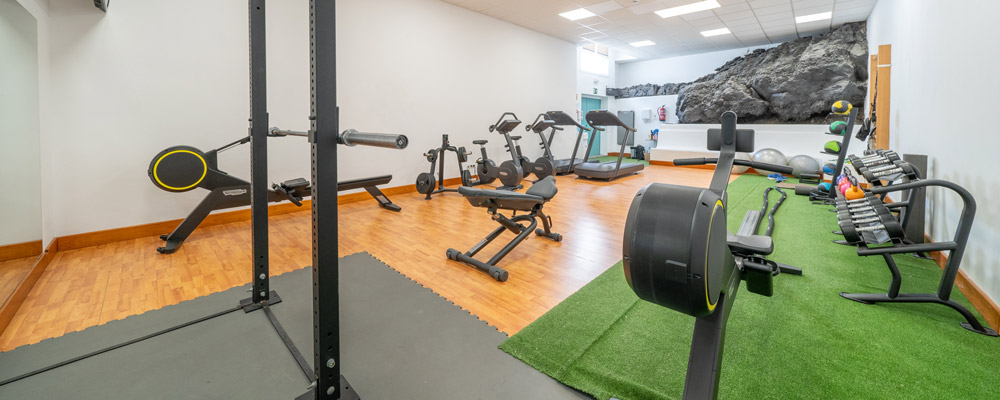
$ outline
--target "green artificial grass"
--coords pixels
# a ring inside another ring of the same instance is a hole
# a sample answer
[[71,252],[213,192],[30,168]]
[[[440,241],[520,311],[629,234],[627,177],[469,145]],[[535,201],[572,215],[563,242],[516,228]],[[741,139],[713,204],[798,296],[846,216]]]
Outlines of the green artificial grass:
[[[640,160],[631,159],[627,153],[622,159],[623,164],[625,162],[635,163],[637,162],[642,163],[647,166],[649,166],[648,160],[644,160],[640,161]],[[600,162],[617,161],[618,156],[602,156],[593,158],[592,159],[596,158]]]
[[[790,194],[776,216],[773,260],[803,267],[804,276],[780,275],[775,278],[774,297],[762,297],[740,287],[728,324],[719,397],[733,399],[894,398],[917,399],[969,399],[1000,398],[1000,340],[962,329],[962,315],[944,306],[932,304],[889,304],[865,305],[839,297],[839,291],[885,293],[891,277],[882,257],[857,257],[856,248],[833,244],[836,219],[827,206],[811,205],[806,197]],[[560,381],[600,399],[680,399],[683,389],[694,318],[639,300],[626,284],[620,262],[502,344],[501,349]],[[729,185],[729,230],[737,229],[746,210],[760,208],[763,190],[774,183],[760,176],[744,175]],[[903,276],[903,292],[934,292],[942,271],[933,261],[903,255],[895,257]],[[951,297],[972,309],[956,287]],[[771,205],[779,196],[772,190]]]

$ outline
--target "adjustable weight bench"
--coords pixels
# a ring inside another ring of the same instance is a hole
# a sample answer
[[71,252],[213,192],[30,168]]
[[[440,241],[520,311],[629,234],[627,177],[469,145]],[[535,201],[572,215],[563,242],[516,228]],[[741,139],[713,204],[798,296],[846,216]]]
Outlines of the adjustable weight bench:
[[[495,279],[502,282],[508,280],[508,272],[495,265],[533,231],[538,235],[558,242],[562,240],[561,234],[551,232],[552,218],[545,215],[542,209],[545,203],[555,196],[557,190],[554,177],[549,176],[532,185],[525,193],[502,190],[479,189],[463,186],[458,188],[458,192],[466,198],[472,206],[487,208],[493,220],[501,225],[465,253],[449,247],[446,254],[449,259],[462,262],[485,272]],[[506,230],[518,235],[486,262],[479,261],[473,257]],[[508,217],[498,212],[498,210],[513,210],[512,216]],[[544,228],[536,229],[538,223],[537,218],[541,219]],[[530,221],[527,227],[520,223]],[[518,210],[527,214],[517,215]]]

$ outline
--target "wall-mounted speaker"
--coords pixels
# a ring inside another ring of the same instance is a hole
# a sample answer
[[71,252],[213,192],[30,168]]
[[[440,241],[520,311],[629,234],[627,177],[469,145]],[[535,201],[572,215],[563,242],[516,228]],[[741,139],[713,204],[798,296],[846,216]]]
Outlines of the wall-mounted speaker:
[[95,7],[96,7],[102,11],[106,12],[110,2],[110,0],[94,0],[94,3]]

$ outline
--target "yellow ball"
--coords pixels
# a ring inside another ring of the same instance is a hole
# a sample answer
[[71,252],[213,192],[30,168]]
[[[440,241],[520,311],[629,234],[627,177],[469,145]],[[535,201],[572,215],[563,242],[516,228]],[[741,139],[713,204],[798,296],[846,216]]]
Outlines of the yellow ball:
[[846,115],[850,113],[853,109],[853,105],[846,101],[838,101],[833,104],[832,109],[832,113],[840,115]]

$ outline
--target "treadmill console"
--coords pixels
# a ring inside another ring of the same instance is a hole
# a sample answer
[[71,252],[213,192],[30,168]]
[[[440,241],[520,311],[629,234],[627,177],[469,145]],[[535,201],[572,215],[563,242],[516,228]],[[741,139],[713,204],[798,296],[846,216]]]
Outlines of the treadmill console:
[[553,121],[554,125],[561,126],[574,126],[585,131],[589,131],[590,129],[584,126],[579,123],[569,115],[562,111],[550,111],[545,114],[548,120]]
[[589,124],[594,127],[614,126],[621,127],[631,132],[635,132],[637,130],[628,125],[614,114],[606,110],[594,110],[586,113],[586,119]]

